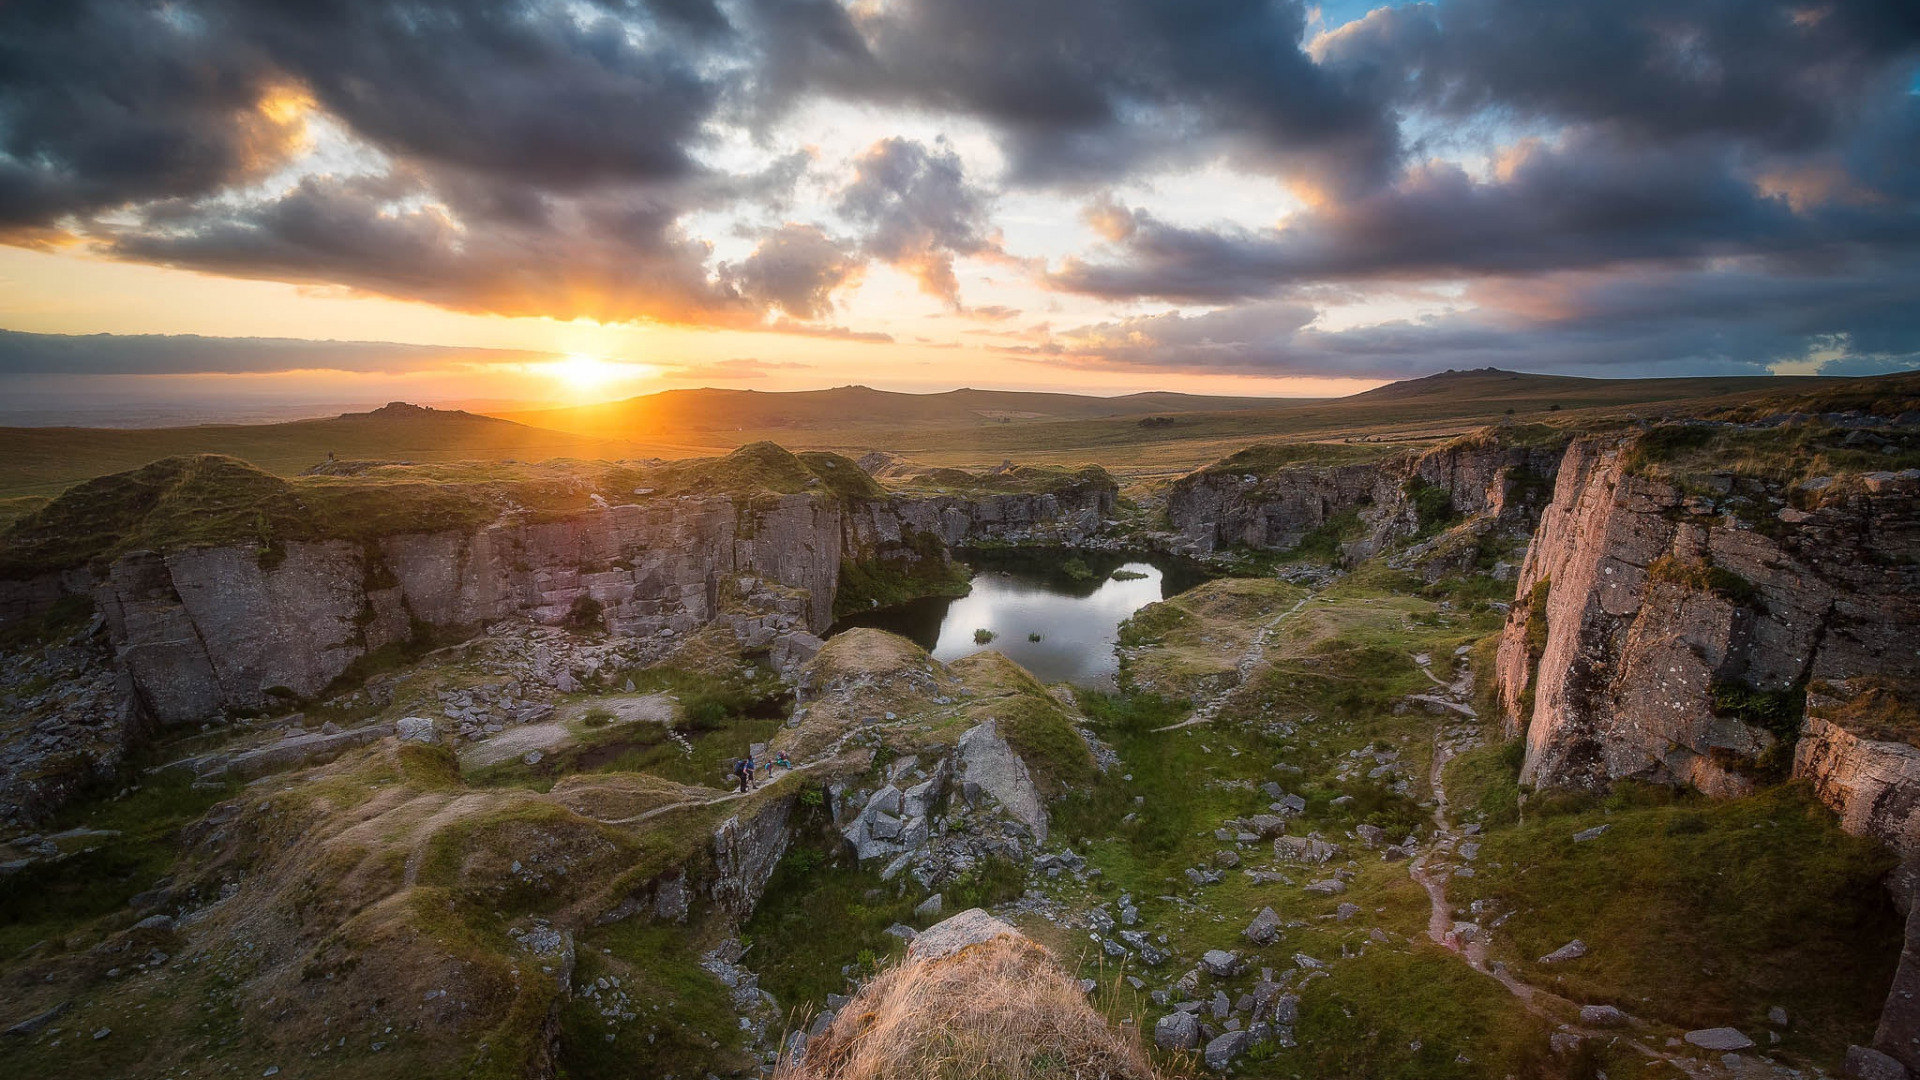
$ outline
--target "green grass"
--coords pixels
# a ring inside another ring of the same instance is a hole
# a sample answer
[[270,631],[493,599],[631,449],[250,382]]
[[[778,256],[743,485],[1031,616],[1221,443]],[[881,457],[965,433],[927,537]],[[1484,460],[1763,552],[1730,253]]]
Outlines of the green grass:
[[1092,780],[1096,772],[1092,756],[1085,741],[1059,706],[1036,685],[1028,694],[993,703],[991,710],[998,722],[998,730],[1012,748],[1026,762],[1039,789],[1046,795],[1079,788]]
[[589,709],[582,721],[586,731],[579,741],[544,754],[540,762],[531,766],[518,758],[473,771],[466,780],[479,786],[523,786],[545,791],[564,776],[580,772],[643,772],[681,783],[713,787],[728,786],[732,761],[745,756],[753,743],[766,743],[782,726],[788,703],[786,692],[773,680],[759,676],[718,677],[674,668],[652,668],[631,674],[638,693],[669,693],[679,699],[674,728],[694,747],[691,755],[669,735],[667,726],[648,722],[619,725],[592,722],[596,710]]
[[1670,554],[1654,560],[1646,569],[1649,580],[1674,584],[1694,592],[1710,592],[1736,604],[1751,605],[1757,601],[1757,591],[1750,581],[1738,574],[1716,565],[1709,559],[1698,561],[1687,561]]
[[1241,1071],[1250,1075],[1367,1077],[1376,1080],[1428,1080],[1432,1078],[1563,1077],[1568,1063],[1552,1060],[1545,1030],[1498,982],[1467,967],[1459,959],[1422,940],[1411,946],[1378,946],[1362,958],[1343,962],[1334,978],[1312,982],[1302,997],[1295,1049],[1277,1049]]
[[[1847,1044],[1869,1041],[1901,946],[1902,925],[1881,882],[1896,860],[1881,845],[1842,833],[1830,813],[1799,786],[1782,786],[1749,797],[1717,802],[1667,791],[1625,787],[1608,800],[1574,799],[1555,807],[1529,805],[1525,825],[1494,830],[1484,838],[1477,878],[1453,881],[1455,905],[1485,897],[1511,913],[1495,948],[1523,976],[1581,1002],[1613,1002],[1630,1013],[1687,1029],[1726,1024],[1757,1034],[1771,1005],[1783,1005],[1794,1019],[1786,1047],[1835,1066]],[[1570,964],[1544,967],[1534,960],[1577,937],[1589,943],[1590,955]],[[1604,822],[1612,828],[1597,840],[1575,845],[1573,832]]]
[[1307,561],[1330,564],[1338,561],[1342,545],[1364,535],[1365,527],[1357,510],[1345,510],[1333,515],[1305,534],[1291,549],[1279,556],[1278,561]]
[[95,850],[52,863],[41,863],[0,878],[0,958],[10,958],[39,940],[58,942],[99,920],[126,915],[128,901],[170,872],[179,855],[175,839],[179,829],[240,790],[239,782],[195,788],[192,775],[176,771],[143,777],[138,790],[124,798],[98,798],[72,803],[41,831],[48,834],[78,827],[119,831],[119,836],[86,840]]
[[[801,802],[793,823],[797,840],[774,871],[759,907],[741,930],[752,946],[747,963],[760,973],[762,985],[776,996],[783,1009],[801,1008],[816,1013],[829,992],[849,993],[849,981],[841,968],[853,964],[866,976],[900,951],[903,942],[884,931],[896,922],[924,929],[932,920],[917,918],[913,909],[927,897],[927,891],[905,874],[890,882],[881,881],[878,864],[862,868],[845,850],[822,807]],[[944,914],[1018,898],[1024,887],[1024,869],[1001,860],[987,860],[965,876],[942,884]]]
[[739,1050],[740,1034],[726,987],[700,966],[701,954],[714,943],[716,935],[697,928],[632,919],[579,932],[576,986],[610,973],[619,978],[637,1018],[608,1021],[583,994],[566,1001],[560,1012],[560,1076],[589,1080],[676,1074],[690,1076],[747,1068],[752,1060]]
[[894,606],[916,598],[931,596],[964,596],[971,588],[967,566],[951,558],[939,538],[928,531],[911,533],[899,547],[841,560],[833,604],[834,616],[840,618],[877,608]]
[[1444,779],[1454,819],[1463,822],[1476,822],[1490,828],[1515,824],[1520,820],[1521,788],[1518,780],[1527,745],[1522,737],[1503,741],[1492,741],[1456,757],[1447,763]]
[[1637,473],[1671,479],[1690,491],[1708,476],[1730,474],[1788,485],[1811,477],[1885,470],[1894,471],[1920,467],[1920,441],[1893,432],[1893,453],[1886,453],[1879,446],[1841,447],[1843,432],[1815,423],[1788,427],[1750,429],[1697,425],[1661,425],[1641,436],[1627,456],[1627,468]]

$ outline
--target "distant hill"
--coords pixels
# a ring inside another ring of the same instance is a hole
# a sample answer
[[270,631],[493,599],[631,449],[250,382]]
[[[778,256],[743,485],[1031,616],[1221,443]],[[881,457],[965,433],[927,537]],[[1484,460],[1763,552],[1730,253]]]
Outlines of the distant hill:
[[789,393],[711,389],[671,391],[594,406],[485,415],[396,404],[372,411],[299,422],[150,429],[0,428],[0,524],[85,478],[132,469],[168,456],[210,453],[237,457],[278,475],[292,475],[324,461],[330,451],[342,460],[434,462],[504,460],[678,458],[717,455],[767,440],[795,450],[825,450],[856,456],[875,449],[897,452],[921,465],[973,467],[1011,459],[1025,464],[1102,465],[1141,477],[1181,473],[1257,442],[1377,440],[1412,444],[1444,439],[1511,415],[1521,421],[1569,425],[1685,413],[1727,414],[1767,401],[1771,409],[1875,396],[1882,384],[1875,380],[1771,377],[1610,380],[1486,370],[1440,373],[1337,399],[1216,397],[1160,392],[1114,397],[963,389],[939,394],[904,394],[857,386]]
[[549,430],[456,410],[435,410],[397,402],[369,412],[285,423],[141,429],[57,428],[0,428],[0,496],[52,496],[77,481],[137,467],[168,456],[208,453],[231,455],[280,475],[294,474],[324,461],[330,453],[341,459],[434,462],[465,460],[541,460],[559,457],[611,459],[715,452],[706,448],[631,443]]
[[1495,403],[1521,411],[1559,406],[1564,409],[1639,403],[1688,400],[1761,391],[1775,392],[1786,382],[1801,387],[1846,380],[1769,376],[1632,379],[1604,379],[1525,373],[1490,368],[1464,371],[1451,370],[1430,376],[1396,382],[1339,400],[1361,408],[1397,407],[1404,408],[1449,403],[1474,406]]
[[1292,400],[1263,397],[1219,397],[1166,392],[1150,392],[1114,397],[1034,392],[963,389],[931,394],[889,392],[856,385],[814,391],[774,392],[709,388],[666,391],[593,406],[494,414],[529,425],[604,437],[643,438],[658,433],[733,433],[773,439],[782,431],[932,424],[947,427],[973,427],[994,424],[1261,408]]

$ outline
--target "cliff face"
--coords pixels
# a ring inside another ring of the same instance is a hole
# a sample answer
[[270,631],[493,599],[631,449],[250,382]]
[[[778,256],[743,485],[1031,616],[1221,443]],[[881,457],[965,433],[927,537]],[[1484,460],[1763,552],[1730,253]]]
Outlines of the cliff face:
[[361,657],[424,629],[454,630],[514,615],[551,625],[572,622],[645,638],[673,638],[723,617],[747,645],[804,657],[830,623],[843,564],[886,559],[947,561],[946,547],[980,539],[1078,541],[1096,532],[1113,505],[1111,488],[1071,493],[843,500],[816,494],[753,497],[690,496],[602,508],[550,522],[511,516],[477,530],[388,535],[372,542],[288,541],[267,559],[252,545],[201,547],[164,554],[138,550],[121,556],[96,577],[70,572],[13,583],[6,596],[19,617],[44,608],[64,592],[87,591],[104,616],[116,655],[145,711],[162,724],[196,722],[228,709],[267,710],[319,694]]
[[1517,601],[1500,642],[1496,674],[1509,719],[1526,732],[1528,747],[1522,780],[1539,785],[1600,788],[1620,778],[1695,785],[1710,793],[1732,795],[1751,789],[1751,768],[1799,722],[1792,696],[1799,687],[1873,674],[1906,681],[1920,674],[1912,642],[1920,628],[1920,573],[1910,562],[1920,550],[1920,475],[1884,474],[1810,481],[1790,490],[1727,474],[1709,478],[1707,494],[1684,492],[1669,482],[1629,472],[1624,441],[1583,440],[1571,446],[1521,572]]
[[1416,455],[1401,454],[1365,463],[1325,465],[1287,463],[1273,468],[1237,468],[1235,458],[1180,479],[1168,497],[1168,513],[1175,529],[1194,550],[1203,554],[1226,546],[1287,551],[1349,512],[1358,515],[1358,538],[1349,538],[1343,549],[1348,559],[1363,559],[1436,523],[1436,517],[1503,518],[1523,509],[1512,497],[1550,480],[1558,468],[1561,446],[1510,446],[1497,430]]

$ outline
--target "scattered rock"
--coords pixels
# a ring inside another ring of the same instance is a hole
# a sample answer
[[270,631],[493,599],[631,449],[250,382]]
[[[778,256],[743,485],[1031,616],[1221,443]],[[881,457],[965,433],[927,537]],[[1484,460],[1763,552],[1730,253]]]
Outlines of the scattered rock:
[[1702,1049],[1725,1052],[1743,1050],[1754,1046],[1753,1041],[1737,1030],[1730,1027],[1720,1027],[1689,1031],[1683,1036],[1686,1042]]
[[1238,973],[1241,968],[1241,963],[1237,953],[1217,949],[1207,951],[1200,960],[1200,967],[1208,973],[1220,978],[1230,977]]
[[1204,1052],[1207,1068],[1216,1071],[1223,1071],[1238,1057],[1245,1052],[1252,1040],[1251,1035],[1244,1031],[1228,1031],[1208,1043]]
[[1591,1027],[1609,1028],[1626,1026],[1629,1022],[1627,1015],[1613,1005],[1584,1005],[1580,1011],[1580,1020],[1582,1024]]
[[433,720],[426,718],[414,716],[401,718],[395,725],[395,732],[400,742],[414,742],[431,744],[437,741],[437,734]]
[[1176,1051],[1190,1050],[1198,1045],[1200,1037],[1199,1021],[1190,1013],[1177,1011],[1160,1018],[1154,1026],[1154,1043],[1163,1050]]
[[1586,945],[1582,940],[1576,939],[1556,950],[1538,959],[1538,963],[1545,964],[1561,963],[1571,961],[1585,956],[1588,950]]
[[1611,826],[1607,823],[1573,833],[1572,840],[1577,843],[1589,841],[1596,839],[1608,831]]
[[930,919],[939,915],[942,911],[944,898],[942,893],[935,893],[913,909],[915,916],[924,919]]
[[19,1022],[6,1029],[4,1035],[8,1037],[22,1037],[34,1034],[64,1014],[71,1007],[72,1001],[65,1001],[58,1004],[44,1012]]
[[1247,927],[1243,931],[1243,936],[1256,945],[1271,945],[1278,939],[1282,923],[1279,917],[1271,907],[1262,909]]
[[1899,1061],[1880,1051],[1858,1045],[1847,1048],[1842,1074],[1852,1080],[1909,1080],[1909,1072]]

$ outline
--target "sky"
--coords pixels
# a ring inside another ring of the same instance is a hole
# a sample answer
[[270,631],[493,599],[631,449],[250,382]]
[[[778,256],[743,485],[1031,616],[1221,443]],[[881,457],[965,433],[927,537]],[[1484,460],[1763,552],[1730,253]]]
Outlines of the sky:
[[1920,7],[1909,0],[1777,3],[1754,0],[1466,0],[1394,4],[1189,0],[8,0],[0,8],[0,392],[18,409],[173,402],[580,401],[697,385],[790,389],[857,383],[909,391],[981,386],[1117,393],[1333,394],[1445,369],[1489,366],[1591,376],[1870,373],[1920,367]]

